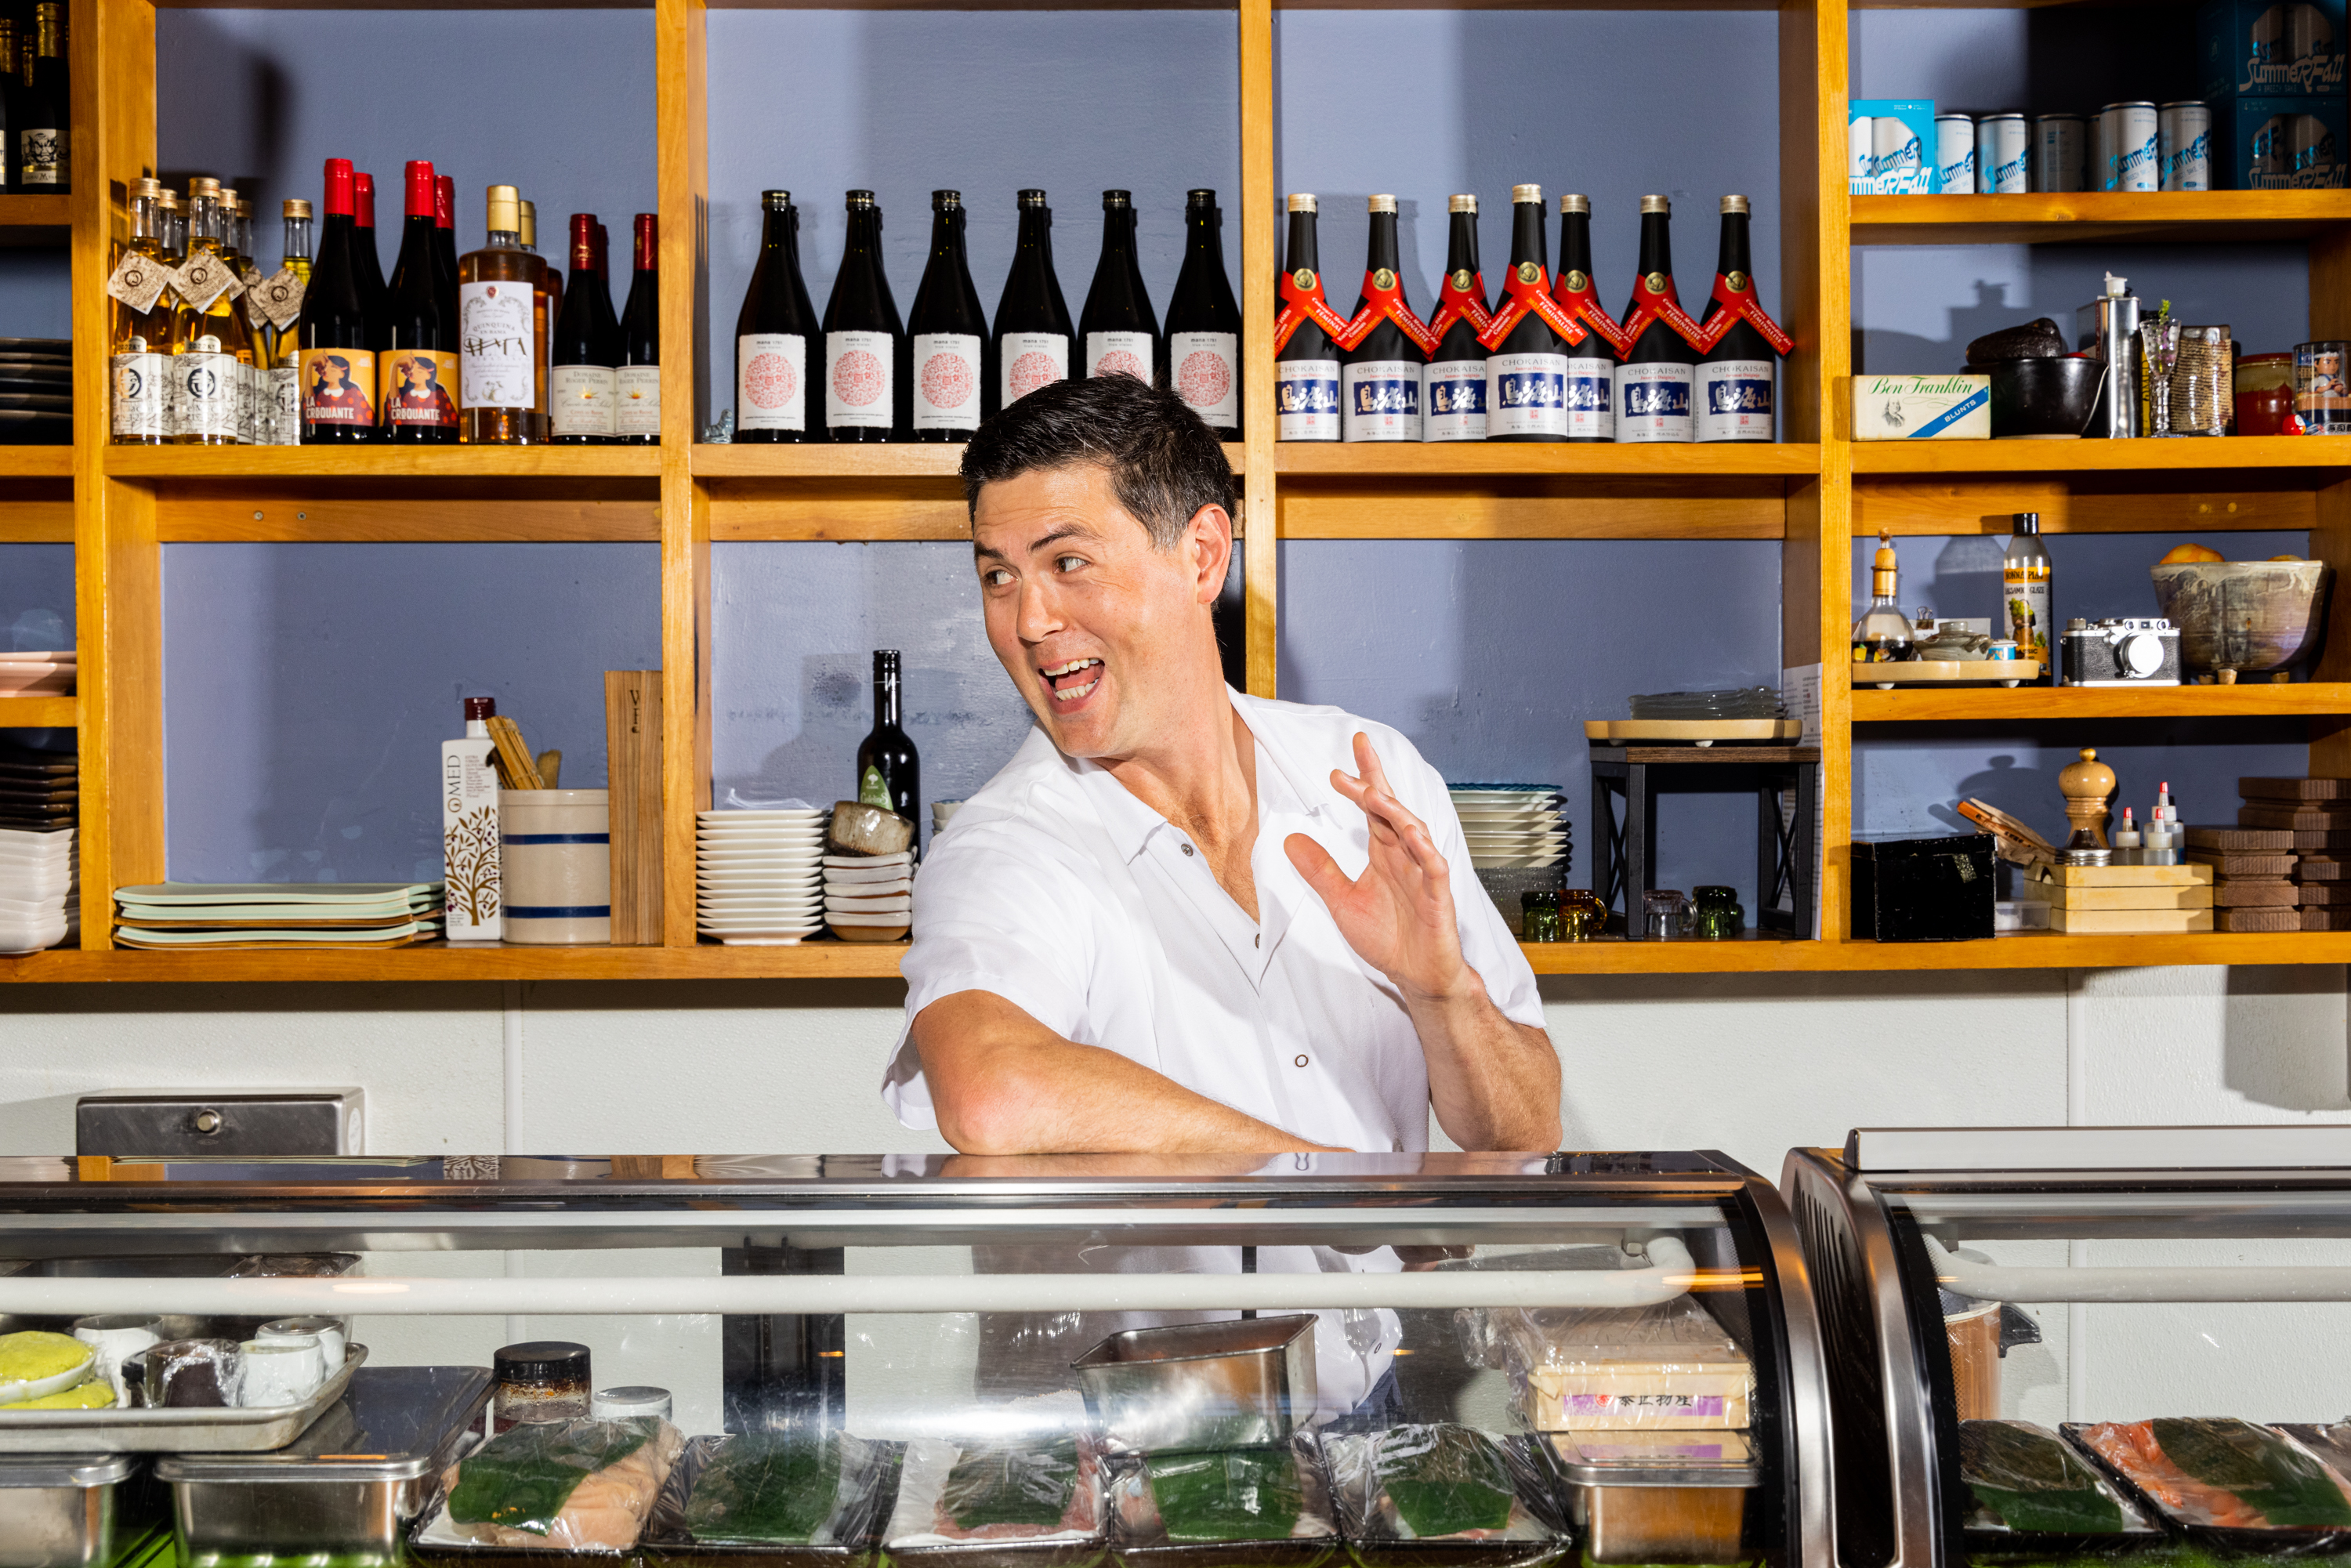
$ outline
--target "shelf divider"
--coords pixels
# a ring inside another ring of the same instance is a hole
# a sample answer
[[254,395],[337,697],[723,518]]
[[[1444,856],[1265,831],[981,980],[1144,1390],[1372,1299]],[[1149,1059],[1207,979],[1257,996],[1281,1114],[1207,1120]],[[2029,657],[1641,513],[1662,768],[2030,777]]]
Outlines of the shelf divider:
[[1278,685],[1280,502],[1276,477],[1274,354],[1269,328],[1275,317],[1276,220],[1272,0],[1239,0],[1237,7],[1241,170],[1241,304],[1244,315],[1242,386],[1244,455],[1240,475],[1244,603],[1244,659],[1248,692],[1259,697],[1275,697]]

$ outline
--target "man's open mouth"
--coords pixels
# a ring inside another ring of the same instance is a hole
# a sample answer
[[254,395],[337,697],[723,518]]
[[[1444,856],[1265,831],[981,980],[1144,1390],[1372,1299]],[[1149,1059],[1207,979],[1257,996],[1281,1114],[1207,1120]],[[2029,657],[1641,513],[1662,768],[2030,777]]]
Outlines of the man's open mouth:
[[1090,694],[1099,683],[1102,662],[1095,658],[1084,658],[1050,668],[1041,669],[1040,673],[1059,703],[1076,702]]

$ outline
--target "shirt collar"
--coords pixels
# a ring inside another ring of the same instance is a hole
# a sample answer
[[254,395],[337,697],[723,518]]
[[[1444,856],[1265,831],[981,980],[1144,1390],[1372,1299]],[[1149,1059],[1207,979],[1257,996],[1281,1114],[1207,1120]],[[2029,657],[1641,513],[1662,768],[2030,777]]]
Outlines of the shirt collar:
[[[1319,818],[1330,789],[1307,786],[1281,746],[1269,738],[1269,706],[1226,687],[1233,709],[1250,729],[1260,763],[1257,776],[1259,817],[1261,823],[1275,811]],[[1173,831],[1163,816],[1127,789],[1108,770],[1088,758],[1069,758],[1073,773],[1123,860],[1131,863],[1158,831]]]

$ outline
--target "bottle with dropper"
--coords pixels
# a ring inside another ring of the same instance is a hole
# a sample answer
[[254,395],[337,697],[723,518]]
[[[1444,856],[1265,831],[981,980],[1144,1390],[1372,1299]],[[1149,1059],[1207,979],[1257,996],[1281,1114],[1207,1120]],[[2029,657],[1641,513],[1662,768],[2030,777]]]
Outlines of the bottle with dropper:
[[1898,590],[1898,560],[1888,533],[1882,529],[1874,561],[1872,602],[1855,624],[1852,639],[1852,658],[1856,664],[1906,661],[1917,658],[1912,623],[1896,603]]

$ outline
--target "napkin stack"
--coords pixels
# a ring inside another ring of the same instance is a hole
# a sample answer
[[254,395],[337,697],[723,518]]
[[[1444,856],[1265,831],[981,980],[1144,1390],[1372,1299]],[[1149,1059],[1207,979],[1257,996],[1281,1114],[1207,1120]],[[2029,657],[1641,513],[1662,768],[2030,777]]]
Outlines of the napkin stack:
[[442,883],[292,883],[221,884],[167,883],[119,888],[116,940],[121,946],[144,948],[387,948],[434,939],[441,935],[444,888]]

